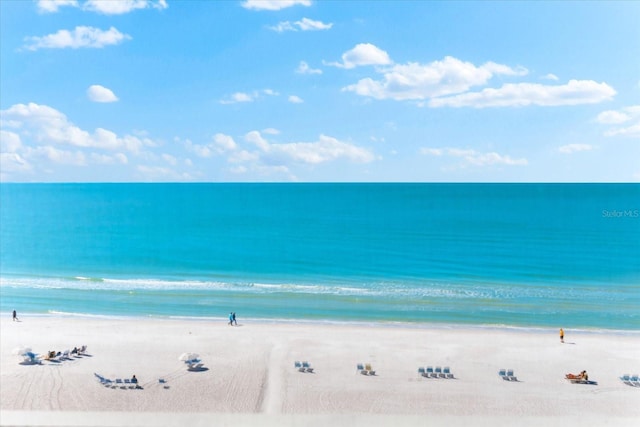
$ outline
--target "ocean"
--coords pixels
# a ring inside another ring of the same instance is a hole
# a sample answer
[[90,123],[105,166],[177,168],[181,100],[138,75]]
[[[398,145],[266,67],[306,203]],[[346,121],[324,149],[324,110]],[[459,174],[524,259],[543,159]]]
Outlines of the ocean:
[[15,309],[21,315],[49,315],[187,318],[224,321],[231,310],[244,320],[311,322],[347,322],[414,325],[447,325],[640,331],[640,184],[308,184],[22,184],[4,183],[0,185],[0,312],[6,315]]

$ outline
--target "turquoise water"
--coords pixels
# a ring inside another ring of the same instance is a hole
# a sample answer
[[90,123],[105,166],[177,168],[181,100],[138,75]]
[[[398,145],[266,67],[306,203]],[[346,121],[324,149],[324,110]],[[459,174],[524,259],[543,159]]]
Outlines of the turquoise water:
[[375,322],[400,322],[547,327],[557,326],[640,331],[640,185],[634,184],[0,184],[0,311],[40,314],[53,313],[117,316],[166,316],[220,318],[233,309],[241,318]]

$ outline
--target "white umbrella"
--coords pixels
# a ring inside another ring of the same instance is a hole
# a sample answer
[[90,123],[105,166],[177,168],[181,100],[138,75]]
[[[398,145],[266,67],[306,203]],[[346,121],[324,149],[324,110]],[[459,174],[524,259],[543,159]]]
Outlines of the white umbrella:
[[28,347],[21,346],[14,349],[13,348],[12,354],[20,356],[23,356],[27,354],[28,353],[32,352],[32,348]]
[[200,356],[196,353],[187,352],[180,355],[179,358],[180,361],[185,361],[185,362],[193,360],[198,358]]

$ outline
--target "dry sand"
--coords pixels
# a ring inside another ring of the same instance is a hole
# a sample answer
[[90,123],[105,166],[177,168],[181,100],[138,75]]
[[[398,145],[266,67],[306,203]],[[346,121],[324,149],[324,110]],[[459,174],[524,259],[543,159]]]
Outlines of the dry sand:
[[[640,373],[640,334],[580,333],[565,328],[565,344],[560,343],[556,331],[527,331],[510,329],[380,326],[258,323],[247,321],[231,328],[222,321],[135,319],[102,319],[79,317],[26,317],[17,323],[5,318],[0,322],[0,425],[138,425],[142,426],[165,425],[350,425],[476,425],[636,425],[640,412],[640,387],[627,386],[618,378],[625,373]],[[28,346],[41,355],[48,350],[61,350],[87,344],[88,355],[67,360],[26,366],[11,351],[18,346]],[[141,389],[106,388],[94,376],[95,372],[109,379],[139,377]],[[417,374],[418,366],[450,366],[456,379],[426,379]],[[182,352],[198,352],[206,369],[190,373],[178,358]],[[572,384],[563,378],[565,373],[586,370],[597,385]],[[500,368],[512,368],[520,381],[508,383],[497,376]],[[367,377],[356,372],[356,363],[371,363],[376,375]],[[300,373],[293,367],[295,361],[309,361],[315,373]]]

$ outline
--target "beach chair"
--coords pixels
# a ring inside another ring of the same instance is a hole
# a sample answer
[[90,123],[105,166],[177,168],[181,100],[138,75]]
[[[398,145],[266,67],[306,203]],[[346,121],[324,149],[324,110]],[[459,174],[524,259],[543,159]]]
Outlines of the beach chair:
[[422,376],[426,376],[425,369],[424,367],[419,367],[418,370],[418,374]]
[[507,377],[506,370],[507,369],[500,369],[498,373],[499,376],[504,380],[508,381],[510,379]]
[[122,389],[126,388],[126,387],[123,380],[121,379],[115,379],[115,386],[118,387],[122,388]]
[[443,373],[447,379],[453,379],[454,377],[450,370],[450,367],[444,367],[443,372]]
[[508,369],[506,373],[506,375],[509,381],[518,381],[517,377],[514,375],[514,371],[512,369]]
[[442,368],[440,366],[436,366],[435,369],[435,376],[433,377],[440,378],[445,378],[445,376],[442,372]]
[[634,386],[633,385],[631,381],[631,376],[628,374],[624,374],[623,376],[619,377],[622,382],[628,385]]
[[302,363],[302,367],[304,371],[303,372],[305,371],[309,373],[313,373],[313,368],[311,368],[309,363],[307,361],[303,361]]
[[[363,373],[364,369],[364,368],[363,364],[359,363],[358,364],[356,369],[358,373]],[[366,371],[365,374],[366,376]]]
[[85,353],[87,349],[87,347],[86,345],[82,345],[78,350],[77,354],[80,355],[86,354]]
[[61,360],[65,360],[70,359],[70,350],[68,349],[64,351],[60,357]]
[[638,375],[639,374],[635,374],[630,377],[630,379],[631,385],[634,386],[639,387],[640,385],[640,379]]
[[40,359],[36,354],[31,352],[28,352],[22,355],[23,359],[24,360],[20,363],[24,365],[33,364],[41,364],[41,360]]
[[425,376],[428,378],[435,378],[437,377],[434,372],[433,367],[429,366],[425,368],[426,374]]
[[162,385],[164,389],[168,389],[169,387],[166,380],[162,378],[161,377],[158,381],[160,385]]
[[187,369],[189,371],[198,371],[202,369],[204,365],[203,363],[197,363],[193,364],[190,364]]
[[300,372],[304,372],[305,370],[302,366],[301,362],[297,361],[294,362],[294,367]]
[[365,367],[365,369],[367,373],[367,375],[375,375],[376,373],[376,371],[372,370],[371,364],[366,364]]

